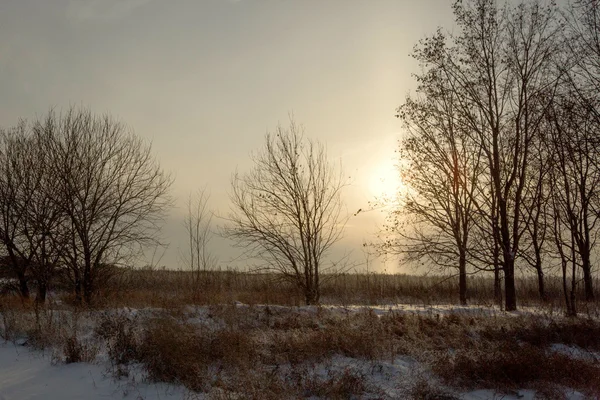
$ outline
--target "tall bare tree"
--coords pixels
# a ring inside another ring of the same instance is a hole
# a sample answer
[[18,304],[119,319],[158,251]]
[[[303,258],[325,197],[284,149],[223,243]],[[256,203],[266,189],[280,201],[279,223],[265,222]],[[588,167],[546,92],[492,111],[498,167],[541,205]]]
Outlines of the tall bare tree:
[[23,161],[27,152],[28,140],[27,133],[28,125],[24,120],[18,126],[1,132],[0,142],[1,146],[0,155],[0,215],[1,223],[0,232],[5,262],[9,264],[15,276],[19,282],[19,291],[22,298],[30,297],[29,282],[31,278],[31,265],[33,256],[29,247],[24,245],[26,241],[23,235],[23,226],[28,214],[27,203],[23,204],[23,198],[24,187],[27,183],[23,175],[32,172],[24,169]]
[[321,274],[331,269],[334,264],[325,264],[326,254],[341,237],[347,218],[344,214],[341,193],[346,183],[342,171],[337,169],[328,161],[325,148],[322,144],[305,138],[303,128],[291,119],[288,129],[278,125],[274,133],[266,134],[264,149],[252,155],[253,167],[247,174],[235,173],[232,179],[232,191],[231,196],[232,208],[224,234],[234,241],[237,246],[244,248],[246,256],[262,260],[265,269],[276,272],[299,287],[304,295],[306,304],[317,304],[320,298]]
[[553,160],[553,150],[548,147],[551,140],[548,134],[548,130],[546,127],[543,134],[538,137],[532,147],[531,172],[532,176],[524,190],[523,203],[525,230],[521,254],[526,266],[534,270],[537,276],[539,297],[543,301],[548,300],[545,286],[545,273],[548,268],[549,257],[551,242],[550,234],[553,216],[551,197],[551,187],[556,184],[552,177],[551,171]]
[[168,192],[172,181],[153,157],[150,146],[132,133],[121,123],[107,115],[99,116],[84,108],[72,108],[59,116],[52,111],[35,126],[45,153],[49,155],[48,169],[53,177],[56,190],[52,199],[66,216],[66,244],[63,253],[63,260],[68,266],[77,297],[89,304],[98,287],[98,281],[107,266],[118,264],[127,258],[140,253],[143,247],[157,243],[160,225],[171,202]]
[[47,167],[50,155],[44,152],[38,137],[34,134],[35,128],[24,121],[18,126],[3,134],[1,138],[3,151],[0,163],[2,172],[0,180],[0,206],[2,218],[2,240],[7,257],[13,266],[15,274],[19,280],[21,296],[28,297],[27,281],[34,281],[37,289],[36,301],[44,303],[49,285],[57,270],[63,246],[60,228],[65,216],[52,200],[51,193],[56,190],[53,177]]
[[573,95],[592,112],[596,124],[600,124],[600,2],[596,0],[575,0],[570,3],[564,15],[565,31],[565,48],[568,53],[562,68],[573,90]]
[[554,182],[558,189],[554,192],[557,213],[565,215],[559,220],[564,223],[559,227],[568,231],[572,241],[573,263],[579,266],[582,272],[586,300],[594,300],[592,272],[592,256],[600,226],[600,216],[596,211],[600,205],[598,189],[600,182],[600,166],[597,161],[600,154],[598,139],[600,127],[595,121],[594,110],[579,102],[576,97],[567,93],[560,102],[556,102],[550,117],[552,124],[552,144],[554,151]]
[[556,144],[561,149],[565,150],[570,168],[573,173],[571,189],[580,191],[574,206],[581,211],[577,216],[578,224],[572,226],[577,229],[573,232],[581,262],[586,300],[591,300],[595,298],[593,285],[591,258],[590,253],[595,241],[595,220],[600,214],[595,187],[595,175],[600,165],[598,158],[600,123],[600,3],[596,0],[575,0],[569,4],[564,20],[566,26],[564,43],[567,51],[561,69],[568,84],[567,95],[561,106],[566,108],[568,113],[556,113],[563,118],[554,118],[556,128],[571,136]]
[[[456,108],[456,94],[446,84],[442,73],[437,69],[433,68],[418,76],[419,86],[417,98],[408,98],[398,110],[398,116],[403,120],[407,133],[401,142],[400,155],[403,161],[402,180],[407,187],[405,195],[400,196],[401,204],[392,212],[384,229],[386,239],[383,243],[384,252],[401,254],[408,261],[428,261],[441,268],[457,268],[459,277],[459,296],[461,304],[467,304],[467,272],[470,234],[476,209],[475,200],[482,171],[482,153],[465,132]],[[425,57],[418,48],[414,58],[421,59]],[[444,40],[439,36],[430,40]]]
[[524,192],[532,177],[531,154],[547,109],[552,100],[553,89],[557,83],[553,60],[559,45],[557,39],[559,26],[556,22],[556,9],[553,3],[540,1],[522,2],[514,6],[498,7],[494,0],[459,0],[453,5],[459,34],[450,36],[450,46],[436,39],[426,43],[424,64],[440,69],[449,85],[456,94],[457,106],[471,136],[483,153],[496,209],[493,215],[492,226],[501,250],[501,264],[504,277],[505,305],[507,310],[516,310],[515,264],[525,227],[526,218],[523,213]]

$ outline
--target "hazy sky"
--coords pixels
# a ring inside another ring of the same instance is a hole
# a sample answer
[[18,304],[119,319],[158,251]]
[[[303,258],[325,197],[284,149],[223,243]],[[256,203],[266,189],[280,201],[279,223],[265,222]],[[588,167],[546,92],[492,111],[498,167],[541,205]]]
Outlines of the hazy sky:
[[[184,201],[189,192],[205,186],[211,193],[211,207],[222,213],[227,212],[230,176],[236,167],[243,172],[249,165],[249,153],[262,145],[265,132],[287,122],[289,111],[305,126],[307,135],[326,143],[331,160],[341,160],[353,184],[345,193],[349,212],[364,208],[380,191],[391,189],[396,141],[401,133],[401,123],[393,117],[395,109],[415,86],[411,73],[418,71],[418,65],[409,57],[414,43],[440,26],[452,27],[450,0],[236,0],[0,0],[0,127],[14,125],[20,117],[31,118],[44,114],[52,105],[59,110],[73,104],[88,106],[96,113],[108,112],[127,123],[137,134],[152,141],[155,152],[163,167],[175,175],[173,193],[178,202],[163,233],[171,244],[161,263],[177,267],[179,247],[186,248],[182,222]],[[358,243],[374,239],[374,232],[383,219],[377,211],[351,218],[341,249],[354,250],[354,258],[363,258]],[[223,263],[233,254],[218,240],[214,245]],[[381,267],[393,272],[398,269],[392,261]]]

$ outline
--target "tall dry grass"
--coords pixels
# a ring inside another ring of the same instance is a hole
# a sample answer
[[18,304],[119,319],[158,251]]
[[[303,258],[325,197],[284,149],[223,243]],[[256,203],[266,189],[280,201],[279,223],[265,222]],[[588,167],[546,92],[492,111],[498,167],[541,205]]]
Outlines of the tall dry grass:
[[[292,283],[282,280],[279,275],[251,273],[235,270],[216,270],[194,274],[188,271],[160,270],[139,270],[129,269],[121,272],[97,297],[98,306],[161,307],[166,308],[184,304],[210,305],[237,302],[248,304],[272,304],[296,306],[303,305],[304,297]],[[458,277],[436,276],[422,276],[402,274],[356,273],[347,273],[334,276],[324,276],[320,303],[335,305],[373,305],[412,304],[421,305],[458,304]],[[550,310],[560,310],[564,309],[561,279],[551,276],[546,278],[546,291],[548,300],[542,301],[538,293],[537,280],[532,276],[519,276],[516,281],[519,306],[533,307],[540,306]],[[493,279],[485,276],[471,276],[468,280],[468,298],[470,304],[490,306],[495,304]],[[584,302],[583,290],[580,294],[579,310],[585,314],[598,313],[600,301]],[[600,289],[600,281],[595,279],[595,286]]]

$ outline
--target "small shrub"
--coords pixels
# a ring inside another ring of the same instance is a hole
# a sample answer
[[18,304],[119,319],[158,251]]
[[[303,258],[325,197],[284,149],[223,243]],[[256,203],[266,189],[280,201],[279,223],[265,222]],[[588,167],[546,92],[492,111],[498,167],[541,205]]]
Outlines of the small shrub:
[[478,385],[515,389],[547,383],[553,383],[584,390],[588,389],[600,395],[600,366],[571,358],[565,355],[554,353],[549,354],[543,349],[524,343],[518,343],[512,340],[495,344],[491,343],[476,349],[458,349],[454,355],[442,355],[432,366],[434,372],[449,382],[468,387],[474,387]]
[[63,345],[63,349],[64,361],[66,364],[82,362],[92,362],[95,358],[98,352],[98,347],[92,344],[86,343],[81,342],[76,336],[71,336],[66,338]]
[[458,398],[443,388],[420,376],[409,391],[409,395],[411,399],[428,400],[458,400]]
[[368,390],[367,384],[363,375],[355,371],[349,369],[345,369],[341,372],[337,373],[331,373],[327,380],[323,382],[320,390],[319,391],[322,397],[333,399],[340,399],[361,398]]
[[114,314],[108,313],[103,313],[95,331],[97,335],[106,341],[108,354],[114,365],[122,365],[137,361],[140,357],[139,353],[140,345],[139,331],[140,327],[140,321],[123,312]]
[[204,347],[207,345],[191,326],[181,324],[169,318],[160,318],[150,322],[140,347],[140,360],[144,365],[149,377],[153,381],[173,383],[180,383],[192,390],[199,391],[205,389],[209,379],[207,372],[208,364],[206,358],[207,349]]

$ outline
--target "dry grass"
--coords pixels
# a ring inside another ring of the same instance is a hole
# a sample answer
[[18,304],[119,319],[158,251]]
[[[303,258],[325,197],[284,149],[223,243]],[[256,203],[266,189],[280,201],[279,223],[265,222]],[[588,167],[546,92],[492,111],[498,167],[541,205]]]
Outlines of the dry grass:
[[550,353],[545,349],[508,339],[503,341],[483,344],[477,347],[455,349],[453,354],[441,354],[437,361],[431,366],[434,372],[450,383],[472,388],[480,386],[507,389],[517,389],[525,387],[547,386],[549,383],[574,388],[587,393],[591,396],[600,396],[600,366],[581,360],[574,359],[566,355],[555,353]]
[[[336,356],[376,363],[409,356],[442,379],[448,387],[472,389],[486,387],[504,391],[521,388],[543,388],[549,397],[551,388],[561,385],[579,390],[591,396],[600,395],[600,366],[597,361],[584,360],[549,351],[550,344],[561,343],[598,351],[600,347],[600,323],[592,320],[549,319],[545,317],[448,314],[443,316],[391,313],[377,317],[372,311],[356,312],[346,315],[325,310],[302,314],[292,309],[241,307],[211,307],[207,320],[199,324],[182,313],[168,314],[146,320],[139,341],[132,341],[127,334],[112,334],[124,342],[119,348],[131,349],[132,358],[112,357],[115,363],[141,362],[151,380],[183,384],[191,390],[210,393],[215,398],[235,398],[236,393],[244,393],[243,398],[303,398],[313,396],[328,398],[347,398],[368,394],[377,398],[377,389],[370,386],[364,372],[347,368],[339,370],[329,364]],[[445,399],[456,398],[452,391],[421,377],[410,385],[406,395],[414,398]],[[319,366],[328,371],[327,375],[317,373]]]
[[[540,314],[508,314],[485,312],[422,314],[396,311],[378,315],[372,310],[344,312],[321,308],[299,309],[279,306],[300,305],[303,297],[287,284],[275,284],[272,276],[223,271],[205,274],[200,281],[191,284],[190,273],[167,271],[129,271],[119,276],[119,280],[94,308],[83,310],[70,305],[67,296],[42,308],[34,303],[23,302],[12,296],[2,296],[0,303],[0,336],[6,340],[21,341],[36,349],[51,349],[55,362],[93,361],[99,351],[105,352],[111,361],[112,372],[119,377],[128,376],[131,369],[141,365],[149,380],[180,384],[215,399],[269,399],[318,397],[325,398],[387,398],[379,388],[373,385],[369,368],[335,364],[332,359],[357,360],[358,366],[394,365],[394,361],[408,359],[418,364],[422,373],[415,377],[404,377],[402,397],[422,399],[454,399],[458,390],[486,387],[504,391],[520,388],[535,388],[546,398],[561,398],[563,386],[574,388],[592,396],[600,396],[600,362],[596,359],[580,359],[550,350],[550,346],[558,343],[591,351],[600,351],[600,321],[596,318],[565,318]],[[330,303],[347,304],[388,304],[403,300],[417,304],[452,303],[454,288],[448,281],[435,285],[440,278],[373,275],[342,275],[323,289],[324,300]],[[493,295],[492,281],[472,279],[472,290],[484,305]],[[588,303],[588,315],[597,316],[596,303]],[[544,306],[550,312],[555,306],[550,302]],[[528,281],[522,281],[521,289],[527,288]],[[123,306],[138,308],[135,313]],[[236,307],[235,301],[247,304]]]
[[[197,276],[188,271],[158,270],[139,270],[127,269],[114,276],[110,286],[98,294],[95,306],[100,308],[141,307],[173,308],[188,304],[209,305],[230,304],[236,301],[251,305],[264,304],[295,306],[303,305],[304,298],[297,288],[274,274],[261,274],[232,270],[218,270],[204,272]],[[400,274],[341,274],[334,277],[324,276],[321,300],[323,304],[344,305],[371,305],[412,304],[423,305],[458,304],[458,278],[439,276],[419,276]],[[546,290],[549,300],[541,301],[537,289],[536,277],[531,276],[520,276],[516,282],[519,306],[543,307],[548,310],[564,310],[560,278],[551,276],[546,278]],[[468,277],[469,304],[489,306],[494,304],[493,279],[482,275]],[[582,314],[600,316],[600,300],[593,302],[584,302],[582,293],[578,307]],[[65,303],[71,303],[72,296],[66,295],[62,297]],[[594,282],[598,288],[600,281]]]

